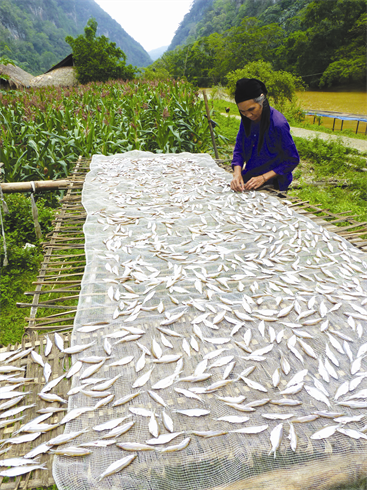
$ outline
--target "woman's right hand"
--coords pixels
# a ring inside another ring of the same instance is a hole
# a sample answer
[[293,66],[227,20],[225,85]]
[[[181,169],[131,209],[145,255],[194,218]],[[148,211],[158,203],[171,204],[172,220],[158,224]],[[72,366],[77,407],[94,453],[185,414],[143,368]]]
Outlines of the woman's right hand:
[[237,192],[245,191],[244,190],[245,188],[243,179],[242,174],[242,168],[239,166],[235,166],[234,169],[233,178],[230,185],[231,189]]

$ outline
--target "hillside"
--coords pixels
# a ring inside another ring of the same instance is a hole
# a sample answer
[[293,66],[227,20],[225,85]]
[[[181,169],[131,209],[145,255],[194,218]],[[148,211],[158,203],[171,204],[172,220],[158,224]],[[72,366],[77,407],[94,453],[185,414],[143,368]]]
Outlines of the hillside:
[[0,56],[7,56],[12,59],[23,69],[35,75],[42,73],[58,62],[70,53],[70,46],[64,41],[67,35],[76,36],[83,33],[86,24],[89,18],[94,17],[98,24],[97,35],[105,35],[127,54],[127,63],[141,68],[148,65],[153,61],[141,45],[137,42],[93,0],[0,0]]
[[[202,0],[194,0],[190,12],[186,14],[169,46],[169,51],[180,45],[195,41],[200,37],[208,36],[213,33],[217,33],[221,34],[232,27],[240,26],[243,17],[255,17],[259,18],[264,12],[268,13],[263,18],[264,23],[279,22],[283,17],[287,18],[290,15],[295,15],[299,9],[312,0]],[[269,22],[270,15],[272,17]]]
[[275,70],[284,70],[302,78],[305,85],[314,88],[341,86],[358,87],[365,91],[366,76],[365,63],[366,50],[367,0],[194,0],[190,11],[184,18],[176,32],[167,52],[162,57],[162,62],[155,61],[153,67],[156,74],[160,70],[162,74],[186,78],[199,86],[207,86],[227,83],[227,76],[230,72],[241,69],[253,61],[264,61],[270,63]]

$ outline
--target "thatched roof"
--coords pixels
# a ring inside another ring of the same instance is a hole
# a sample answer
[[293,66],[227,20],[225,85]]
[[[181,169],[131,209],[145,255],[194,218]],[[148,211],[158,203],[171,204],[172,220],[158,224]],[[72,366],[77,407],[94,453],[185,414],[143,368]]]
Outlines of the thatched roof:
[[[18,67],[11,64],[4,65],[0,64],[0,74],[1,84],[9,86],[11,88],[15,88],[17,89],[31,86],[31,81],[34,76],[30,74]],[[2,77],[2,75],[6,75],[10,78],[7,79]]]
[[58,63],[45,72],[46,73],[48,73],[59,68],[67,66],[70,67],[74,66],[73,54],[70,54]]
[[35,87],[54,86],[70,86],[77,85],[77,81],[74,68],[70,66],[65,66],[48,72],[38,76],[32,78],[31,82],[31,86]]

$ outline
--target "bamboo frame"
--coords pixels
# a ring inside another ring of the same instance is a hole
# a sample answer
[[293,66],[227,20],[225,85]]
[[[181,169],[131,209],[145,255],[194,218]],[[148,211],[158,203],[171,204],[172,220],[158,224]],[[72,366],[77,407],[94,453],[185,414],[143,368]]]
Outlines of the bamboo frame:
[[[71,201],[81,203],[81,182],[80,175],[84,177],[88,169],[88,164],[79,159],[71,177],[68,190],[59,215],[54,221],[55,229],[49,236],[49,241],[44,244],[45,255],[38,279],[34,282],[36,291],[27,291],[26,295],[33,296],[32,303],[19,303],[20,307],[31,308],[30,315],[24,319],[28,322],[22,348],[32,345],[43,350],[46,340],[43,335],[38,336],[37,331],[63,331],[72,329],[76,311],[76,307],[64,305],[66,301],[77,299],[81,288],[81,280],[63,280],[63,277],[76,274],[63,274],[55,275],[55,271],[64,272],[68,270],[85,270],[85,253],[78,253],[78,249],[84,248],[84,244],[77,245],[73,244],[74,237],[68,237],[70,229],[66,224],[74,224],[73,232],[82,234],[82,228],[86,216],[85,212],[75,214],[76,209],[85,209],[79,204],[71,206],[67,203]],[[274,471],[232,484],[226,490],[259,490],[263,488],[289,490],[311,490],[317,486],[318,490],[328,490],[335,480],[335,467],[346,473],[346,482],[351,475],[365,476],[367,461],[360,461],[359,455],[351,455],[350,458],[335,456],[317,465],[309,463],[300,466]],[[327,229],[343,236],[362,250],[367,252],[367,241],[360,238],[367,235],[367,225],[354,220],[354,216],[347,216],[350,211],[336,214],[308,202],[297,199],[272,190],[266,190],[272,195],[279,198],[287,197],[291,207],[301,214],[322,225]],[[51,471],[53,456],[43,455],[42,460],[47,462],[47,471],[36,471],[24,477],[19,477],[3,483],[0,477],[0,490],[23,489],[54,485]],[[54,347],[48,359],[53,363],[53,376],[59,375],[64,355]],[[27,376],[36,376],[37,365],[27,359],[21,359],[18,365],[27,366]],[[27,415],[31,421],[42,402],[36,398],[37,382],[32,390],[35,394],[34,402],[37,406]],[[66,310],[68,311],[50,312],[48,316],[37,317],[38,308],[48,308],[52,310]],[[60,392],[68,392],[71,382],[65,379],[60,386]],[[59,428],[52,431],[52,438],[64,429]],[[65,347],[70,340],[70,335],[65,335]],[[17,346],[9,346],[1,350],[13,350]],[[345,227],[336,227],[335,223],[345,223]],[[220,486],[210,490],[224,490]],[[57,245],[61,241],[65,242],[65,246]],[[71,252],[63,254],[58,252],[62,250]],[[29,334],[31,342],[25,343]],[[10,429],[17,430],[18,423]],[[9,433],[3,430],[3,438]],[[44,295],[55,296],[49,299]],[[83,235],[78,240],[84,241]],[[44,437],[50,438],[50,433]],[[363,228],[354,232],[356,228]]]

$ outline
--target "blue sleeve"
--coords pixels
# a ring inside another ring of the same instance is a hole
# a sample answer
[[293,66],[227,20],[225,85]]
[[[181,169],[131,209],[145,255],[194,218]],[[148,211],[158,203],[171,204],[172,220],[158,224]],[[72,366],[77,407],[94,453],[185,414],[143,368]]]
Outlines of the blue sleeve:
[[284,124],[276,128],[277,142],[280,160],[279,164],[273,168],[274,172],[279,175],[284,175],[293,171],[298,164],[300,160],[298,152],[292,137],[290,133],[290,128],[288,122],[285,120]]
[[232,164],[232,168],[235,166],[239,166],[243,167],[244,163],[243,149],[243,145],[245,134],[243,125],[241,121],[238,133],[236,139],[235,147],[234,148],[233,153]]

